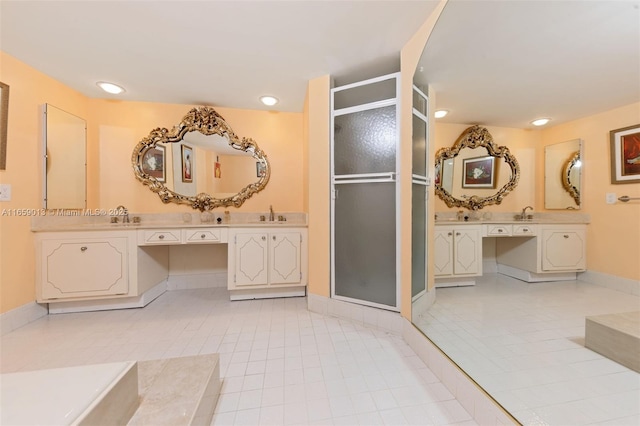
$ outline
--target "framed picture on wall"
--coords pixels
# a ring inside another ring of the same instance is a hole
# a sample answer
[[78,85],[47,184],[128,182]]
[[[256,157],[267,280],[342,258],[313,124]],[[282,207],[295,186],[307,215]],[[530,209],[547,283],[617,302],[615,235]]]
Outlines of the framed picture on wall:
[[156,146],[151,148],[144,152],[142,163],[142,171],[160,182],[166,182],[165,169],[166,171],[165,146]]
[[611,180],[611,184],[640,183],[640,124],[610,131]]
[[264,163],[262,162],[256,162],[256,171],[257,177],[262,177],[265,175],[266,171],[266,167]]
[[6,170],[7,137],[8,118],[9,98],[9,87],[7,84],[0,82],[0,170]]
[[495,158],[491,156],[486,156],[484,157],[479,157],[463,159],[463,177],[462,188],[495,188]]
[[182,182],[193,182],[193,167],[194,163],[193,152],[193,148],[186,145],[181,145],[182,169]]

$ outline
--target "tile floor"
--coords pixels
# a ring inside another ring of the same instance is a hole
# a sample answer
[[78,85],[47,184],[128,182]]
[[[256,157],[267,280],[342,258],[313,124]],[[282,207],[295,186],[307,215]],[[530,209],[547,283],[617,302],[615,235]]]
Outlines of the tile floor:
[[328,425],[427,424],[476,424],[460,404],[400,337],[360,326],[347,321],[311,313],[306,308],[306,298],[275,299],[256,301],[230,302],[225,288],[169,291],[143,309],[49,315],[3,336],[0,349],[0,373],[129,360],[148,360],[220,352],[223,385],[212,424],[277,425],[324,424]]
[[436,302],[428,312],[423,313],[417,325],[462,368],[523,424],[576,425],[591,424],[640,425],[640,378],[639,374],[584,347],[585,316],[634,311],[640,310],[640,297],[579,281],[543,283],[526,283],[500,274],[484,274],[473,287],[442,288],[436,289]]

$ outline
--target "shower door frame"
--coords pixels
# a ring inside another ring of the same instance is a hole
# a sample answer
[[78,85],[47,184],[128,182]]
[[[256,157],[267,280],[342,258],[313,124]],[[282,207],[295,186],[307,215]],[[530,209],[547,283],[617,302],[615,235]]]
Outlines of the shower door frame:
[[[331,187],[330,216],[331,242],[330,246],[331,286],[330,297],[337,300],[398,312],[401,308],[401,297],[400,278],[401,260],[399,256],[401,243],[400,238],[401,230],[399,217],[400,209],[400,133],[400,100],[401,88],[400,73],[398,72],[338,87],[331,89],[330,98],[330,176]],[[374,183],[387,183],[394,182],[395,198],[395,306],[388,305],[350,297],[337,295],[335,289],[336,280],[335,273],[336,269],[335,260],[335,219],[336,185],[345,184]],[[395,172],[335,175],[334,162],[334,118],[342,115],[386,107],[395,106]],[[395,78],[395,97],[344,108],[334,110],[334,94],[338,92]]]

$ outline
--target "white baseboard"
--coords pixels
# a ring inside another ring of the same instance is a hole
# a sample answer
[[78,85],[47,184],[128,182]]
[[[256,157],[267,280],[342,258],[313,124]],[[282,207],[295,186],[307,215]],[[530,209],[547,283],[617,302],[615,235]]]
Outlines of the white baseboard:
[[230,300],[235,301],[242,300],[265,299],[271,298],[292,297],[304,297],[306,294],[306,286],[295,286],[291,287],[258,289],[229,290]]
[[333,299],[323,296],[312,294],[307,295],[308,310],[317,313],[324,315],[347,319],[362,325],[374,327],[381,330],[395,334],[401,335],[402,331],[402,324],[401,317],[399,313],[343,301]]
[[640,281],[625,278],[599,272],[593,271],[586,271],[578,274],[577,279],[584,282],[600,286],[625,293],[631,294],[635,296],[640,296]]
[[31,302],[1,314],[0,315],[0,331],[1,335],[4,335],[19,328],[48,314],[48,309],[46,304],[39,304],[35,302]]
[[436,297],[436,293],[435,288],[430,291],[426,292],[417,299],[413,301],[412,306],[412,318],[414,322],[417,320],[416,316],[423,312],[425,312],[435,303]]
[[145,306],[165,292],[167,289],[167,282],[163,281],[141,295],[134,297],[89,300],[49,303],[49,313],[53,314],[79,312],[97,311],[119,309],[140,308]]
[[171,291],[176,290],[227,287],[227,278],[228,274],[225,270],[224,272],[197,274],[183,274],[169,275],[167,282],[167,290]]
[[507,425],[519,423],[514,419],[482,389],[461,370],[438,348],[428,339],[411,323],[406,319],[402,317],[402,337],[418,356],[454,396],[479,425]]

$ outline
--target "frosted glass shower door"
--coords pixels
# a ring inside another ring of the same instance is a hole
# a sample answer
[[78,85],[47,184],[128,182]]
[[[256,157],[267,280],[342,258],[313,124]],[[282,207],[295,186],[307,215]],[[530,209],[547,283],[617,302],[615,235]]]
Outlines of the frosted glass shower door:
[[397,283],[397,180],[398,110],[396,99],[398,76],[396,74],[333,89],[332,94],[333,129],[332,139],[332,297],[352,302],[399,311],[399,299]]

